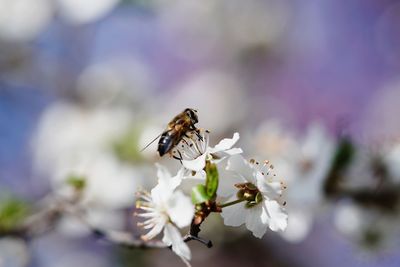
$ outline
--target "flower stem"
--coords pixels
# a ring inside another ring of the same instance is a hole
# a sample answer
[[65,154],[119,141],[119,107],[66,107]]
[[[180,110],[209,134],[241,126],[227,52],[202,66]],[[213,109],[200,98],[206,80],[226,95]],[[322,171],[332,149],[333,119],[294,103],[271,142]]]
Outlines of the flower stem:
[[241,202],[245,201],[245,199],[239,199],[229,202],[221,204],[218,205],[219,208],[223,208],[237,204]]

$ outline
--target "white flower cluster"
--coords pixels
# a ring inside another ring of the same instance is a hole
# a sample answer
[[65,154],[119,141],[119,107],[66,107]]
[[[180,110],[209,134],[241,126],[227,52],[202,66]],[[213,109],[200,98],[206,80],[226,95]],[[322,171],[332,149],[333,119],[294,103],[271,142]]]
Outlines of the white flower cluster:
[[112,10],[119,2],[119,0],[87,0],[83,1],[77,0],[38,0],[34,1],[28,0],[0,0],[0,39],[15,41],[28,41],[36,37],[49,23],[54,15],[60,14],[65,20],[72,24],[83,24],[91,22],[103,16]]
[[297,243],[303,241],[308,235],[312,228],[315,219],[321,211],[324,200],[323,183],[331,167],[336,147],[336,141],[321,124],[317,123],[310,124],[305,134],[299,134],[290,129],[285,127],[279,121],[267,121],[261,124],[255,135],[250,138],[254,145],[253,153],[258,154],[273,161],[279,176],[285,177],[288,188],[284,193],[285,199],[288,203],[286,208],[289,216],[288,225],[286,231],[281,233],[282,237],[288,242]]
[[[92,224],[105,226],[113,228],[122,228],[125,215],[121,210],[132,205],[132,197],[141,183],[141,169],[122,162],[117,156],[113,147],[114,142],[129,131],[133,118],[129,110],[122,108],[87,108],[67,102],[57,102],[48,108],[41,119],[34,137],[32,141],[34,161],[33,165],[40,183],[47,183],[42,178],[49,179],[52,187],[57,194],[66,197],[70,197],[75,193],[63,186],[71,176],[77,176],[85,179],[85,188],[78,204],[88,210],[86,214],[87,218]],[[65,216],[58,229],[65,233],[76,235],[88,234],[87,228],[82,226],[79,220]]]
[[163,232],[163,242],[171,246],[173,251],[187,263],[191,258],[190,250],[178,229],[186,227],[194,223],[195,213],[199,208],[199,203],[192,203],[189,197],[185,195],[179,188],[183,179],[199,178],[204,181],[208,179],[207,164],[212,164],[217,167],[222,166],[223,161],[227,161],[219,178],[220,185],[230,185],[230,196],[227,202],[222,204],[213,200],[219,208],[225,224],[229,226],[239,226],[243,224],[257,237],[261,238],[269,227],[273,231],[283,231],[287,226],[287,215],[283,207],[285,203],[280,200],[284,186],[283,182],[278,180],[272,171],[273,167],[267,160],[262,164],[253,160],[247,161],[241,155],[242,149],[234,147],[239,139],[239,134],[235,133],[232,138],[223,139],[214,147],[209,147],[209,131],[200,130],[200,138],[194,135],[189,138],[184,138],[172,153],[181,159],[182,167],[175,176],[171,175],[165,167],[157,165],[158,184],[149,193],[140,191],[137,206],[140,211],[137,216],[144,218],[144,222],[138,224],[148,231],[141,237],[145,240],[151,239]]

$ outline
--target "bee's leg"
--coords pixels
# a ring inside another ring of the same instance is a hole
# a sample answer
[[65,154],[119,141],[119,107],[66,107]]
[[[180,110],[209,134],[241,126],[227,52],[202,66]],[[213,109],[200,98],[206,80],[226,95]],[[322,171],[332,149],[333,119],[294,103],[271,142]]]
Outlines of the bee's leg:
[[176,156],[172,153],[174,152],[169,152],[170,156],[175,159],[180,161],[181,165],[182,163],[183,158],[179,150],[174,150],[178,152],[179,156],[179,157]]
[[178,152],[180,159],[181,164],[183,159],[181,152],[178,150],[177,151]]
[[193,131],[195,132],[197,137],[198,137],[200,141],[204,141],[202,136],[200,134],[200,129],[197,129],[197,128]]
[[[188,146],[189,146],[189,143],[184,139],[180,139]],[[190,135],[189,137],[186,133],[183,135],[189,139],[191,139]],[[179,151],[178,150],[178,152],[179,152]]]
[[200,134],[200,129],[197,128],[193,125],[190,126],[190,131],[191,129],[194,133],[195,131],[196,136],[198,137],[200,141],[203,141],[203,138]]

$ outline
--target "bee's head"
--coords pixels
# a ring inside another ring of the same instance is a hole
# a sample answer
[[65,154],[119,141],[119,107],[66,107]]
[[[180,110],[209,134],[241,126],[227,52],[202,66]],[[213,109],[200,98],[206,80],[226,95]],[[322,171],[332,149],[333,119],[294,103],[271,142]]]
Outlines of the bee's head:
[[193,124],[199,123],[198,122],[197,110],[189,108],[186,108],[184,111],[184,112],[191,120]]

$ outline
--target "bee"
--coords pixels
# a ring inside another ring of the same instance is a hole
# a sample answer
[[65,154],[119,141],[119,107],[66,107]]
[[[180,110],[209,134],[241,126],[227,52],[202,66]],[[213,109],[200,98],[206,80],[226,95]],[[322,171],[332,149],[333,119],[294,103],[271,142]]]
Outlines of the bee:
[[[161,157],[166,154],[172,152],[173,148],[177,146],[184,137],[190,138],[189,133],[195,133],[200,140],[203,139],[199,133],[199,129],[195,125],[198,121],[197,110],[189,108],[186,108],[185,110],[177,115],[169,122],[165,131],[158,136],[152,141],[144,148],[142,150],[146,149],[149,145],[159,138],[158,147],[157,151]],[[173,156],[175,158],[181,160],[181,158]]]

